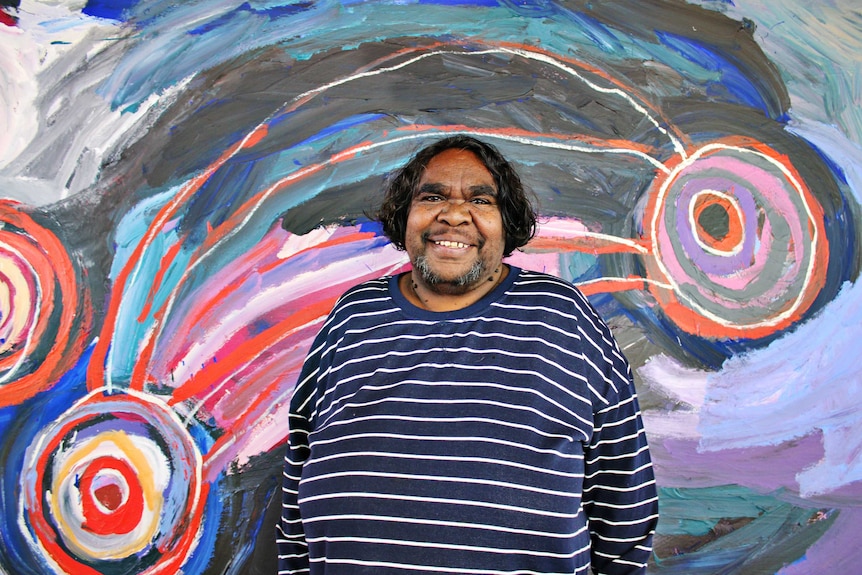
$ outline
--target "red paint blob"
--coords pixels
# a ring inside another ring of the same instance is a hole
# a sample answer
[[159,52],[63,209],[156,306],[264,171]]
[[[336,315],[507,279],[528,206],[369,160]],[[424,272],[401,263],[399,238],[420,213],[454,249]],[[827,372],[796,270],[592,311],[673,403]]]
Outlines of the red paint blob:
[[[92,461],[78,480],[84,518],[83,528],[98,535],[117,535],[129,533],[139,525],[143,516],[144,502],[142,487],[133,469],[127,462],[109,457],[100,457]],[[101,485],[94,489],[93,484],[99,474],[107,470],[113,470],[121,475],[127,486],[128,494],[124,501],[120,485],[114,484]]]
[[0,24],[12,27],[17,26],[18,18],[1,9],[0,10]]
[[114,484],[110,484],[97,488],[94,492],[95,497],[103,506],[111,511],[115,511],[122,505],[122,491],[118,485]]

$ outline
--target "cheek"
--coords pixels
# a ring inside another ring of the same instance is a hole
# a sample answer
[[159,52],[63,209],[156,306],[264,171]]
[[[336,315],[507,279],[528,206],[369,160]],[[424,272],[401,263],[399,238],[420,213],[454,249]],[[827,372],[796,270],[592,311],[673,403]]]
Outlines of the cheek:
[[477,226],[482,234],[484,235],[488,243],[499,243],[501,245],[505,243],[505,231],[501,217],[497,216],[498,217],[489,217],[483,218],[477,222]]
[[417,228],[416,219],[416,215],[411,211],[407,216],[404,223],[405,236],[405,240],[408,240],[412,232]]
[[405,229],[411,231],[415,234],[421,234],[434,224],[437,214],[437,210],[424,209],[421,207],[413,207],[406,218]]
[[414,252],[421,249],[423,228],[422,224],[415,215],[407,219],[404,226],[404,243],[405,249],[409,252]]

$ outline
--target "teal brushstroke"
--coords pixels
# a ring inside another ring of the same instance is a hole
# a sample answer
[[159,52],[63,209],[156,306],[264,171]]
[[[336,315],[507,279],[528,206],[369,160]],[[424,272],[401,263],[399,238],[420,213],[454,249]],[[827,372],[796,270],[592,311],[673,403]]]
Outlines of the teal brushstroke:
[[[111,342],[111,371],[112,383],[121,385],[129,380],[138,356],[140,342],[146,340],[146,334],[153,324],[153,313],[163,304],[176,282],[187,267],[191,250],[184,247],[166,272],[160,288],[153,296],[153,303],[150,315],[144,318],[138,318],[149,296],[153,281],[168,251],[179,239],[174,221],[165,226],[139,258],[133,272],[129,277],[126,285],[114,285],[114,289],[123,290],[123,297],[116,322],[116,329]],[[161,208],[174,197],[179,188],[174,188],[145,199],[129,211],[118,224],[115,237],[115,254],[110,275],[113,282],[117,281],[118,274],[131,260],[134,250],[142,240]]]
[[[206,30],[196,3],[173,5],[155,18],[156,6],[150,6],[151,24],[141,31],[113,74],[97,91],[117,109],[141,102],[154,93],[162,93],[185,78],[225,62],[267,47],[281,46],[292,59],[304,60],[337,46],[349,51],[365,43],[408,37],[480,38],[492,41],[509,41],[522,38],[557,53],[582,55],[588,59],[598,49],[604,62],[674,58],[678,56],[672,49],[658,45],[647,45],[608,27],[581,13],[557,8],[558,26],[550,25],[546,15],[530,17],[512,7],[454,6],[431,4],[405,4],[398,2],[367,2],[346,5],[333,2],[318,2],[307,9],[274,21],[264,14],[252,11],[236,12],[229,26],[218,26]],[[188,22],[194,22],[198,35],[191,36]],[[285,25],[291,30],[290,42],[286,42]],[[213,20],[223,17],[221,12],[212,16]]]
[[729,485],[700,489],[665,488],[661,490],[660,503],[661,521],[657,532],[664,535],[681,535],[702,536],[707,534],[724,518],[757,518],[767,510],[776,505],[776,498],[771,495],[761,495],[740,486]]
[[685,536],[696,539],[681,539],[671,552],[655,556],[656,569],[652,573],[664,575],[712,575],[719,573],[726,575],[771,575],[787,565],[799,561],[805,554],[808,548],[823,537],[838,516],[838,512],[800,506],[782,499],[783,491],[766,494],[758,493],[738,485],[725,485],[698,489],[660,488],[660,519],[657,531],[657,548],[668,548],[662,542],[663,538]]

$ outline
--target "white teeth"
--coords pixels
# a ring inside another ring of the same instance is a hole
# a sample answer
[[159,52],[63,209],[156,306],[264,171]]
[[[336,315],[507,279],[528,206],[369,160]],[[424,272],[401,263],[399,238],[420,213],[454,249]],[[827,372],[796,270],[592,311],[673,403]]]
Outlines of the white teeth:
[[469,247],[469,244],[459,243],[461,242],[447,241],[437,241],[436,244],[444,247],[453,248],[465,248]]

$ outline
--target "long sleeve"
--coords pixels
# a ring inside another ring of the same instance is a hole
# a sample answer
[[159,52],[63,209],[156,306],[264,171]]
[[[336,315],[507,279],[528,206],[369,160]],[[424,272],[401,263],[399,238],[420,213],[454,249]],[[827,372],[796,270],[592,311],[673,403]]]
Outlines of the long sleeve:
[[493,298],[444,317],[409,307],[398,291],[396,277],[363,283],[340,299],[312,347],[291,402],[289,446],[285,460],[284,503],[278,538],[280,574],[320,572],[361,573],[383,570],[394,573],[587,573],[590,565],[601,575],[641,574],[650,555],[657,505],[652,470],[628,366],[605,325],[579,292],[566,282],[543,274],[517,271],[495,290]]
[[605,365],[605,402],[596,412],[594,418],[594,432],[585,454],[584,507],[588,517],[591,536],[591,562],[594,573],[601,575],[632,575],[644,573],[652,550],[652,540],[658,518],[658,500],[654,475],[629,365],[620,352],[615,342],[611,340],[603,358]]
[[288,445],[284,461],[282,496],[282,509],[280,521],[276,528],[276,538],[278,557],[278,571],[279,575],[309,573],[309,555],[298,503],[298,488],[303,466],[309,455],[309,435],[311,431],[311,414],[315,397],[318,369],[318,354],[320,346],[315,341],[315,345],[305,362],[296,388],[293,394],[289,411],[289,428]]

